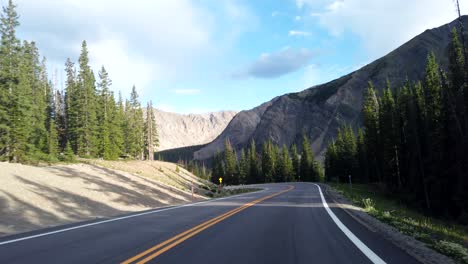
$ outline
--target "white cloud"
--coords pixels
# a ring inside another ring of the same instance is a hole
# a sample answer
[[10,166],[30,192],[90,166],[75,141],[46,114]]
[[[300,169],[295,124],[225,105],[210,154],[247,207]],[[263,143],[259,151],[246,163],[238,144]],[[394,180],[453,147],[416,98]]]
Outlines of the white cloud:
[[288,33],[289,36],[298,36],[305,37],[310,36],[311,33],[310,32],[302,31],[294,30],[290,30]]
[[305,48],[295,49],[288,47],[286,47],[281,50],[273,53],[264,53],[260,55],[260,57],[245,69],[235,73],[231,76],[238,79],[243,79],[251,77],[260,78],[276,78],[295,71],[307,65],[313,56],[313,53],[309,50]]
[[151,81],[160,79],[162,71],[161,66],[153,63],[138,55],[129,56],[127,45],[122,41],[118,39],[109,39],[88,44],[91,66],[96,72],[104,65],[110,76],[113,81],[113,84],[117,84],[123,95],[127,96],[130,92],[133,85],[140,91],[151,83]]
[[[61,1],[51,0],[17,0],[21,25],[18,32],[21,38],[36,41],[43,55],[47,57],[50,65],[61,70],[67,57],[77,61],[81,40],[87,40],[90,51],[90,61],[96,74],[102,64],[108,69],[114,90],[125,90],[135,83],[139,89],[149,92],[153,86],[151,82],[163,79],[167,81],[176,80],[180,75],[185,74],[206,61],[211,57],[218,57],[235,42],[248,26],[240,21],[252,24],[248,18],[253,15],[238,2],[232,1],[215,2],[210,8],[214,6],[215,11],[197,2],[186,0],[173,1],[169,0],[141,0],[136,3],[132,1],[95,0],[65,0]],[[235,25],[226,29],[225,24]]]
[[295,16],[295,20],[298,21],[302,20],[301,19],[301,16]]
[[173,92],[179,95],[193,95],[198,94],[202,91],[199,89],[177,89],[173,90]]
[[[323,6],[319,15],[316,11],[316,5],[305,0],[301,1],[303,8],[306,6],[315,11],[314,16],[318,17],[320,25],[324,27],[334,36],[340,36],[345,32],[350,32],[356,34],[362,39],[362,43],[369,53],[374,58],[384,55],[425,30],[443,25],[444,24],[450,22],[456,18],[456,14],[453,1],[427,0],[415,0],[411,1],[403,0],[382,1],[368,0],[334,0]],[[468,13],[468,5],[463,5],[462,13]]]
[[57,64],[63,65],[67,56],[76,61],[79,54],[79,46],[82,40],[86,39],[89,45],[91,61],[96,72],[103,63],[108,69],[116,89],[126,90],[134,82],[142,89],[149,89],[148,85],[151,80],[156,80],[162,77],[168,78],[177,76],[179,72],[190,66],[191,59],[198,55],[202,55],[210,51],[215,24],[211,15],[187,0],[173,1],[160,1],[142,0],[136,4],[130,1],[95,0],[66,0],[62,1],[48,0],[39,1],[33,0],[19,0],[18,5],[21,25],[19,29],[21,35],[26,38],[36,40],[44,55]]

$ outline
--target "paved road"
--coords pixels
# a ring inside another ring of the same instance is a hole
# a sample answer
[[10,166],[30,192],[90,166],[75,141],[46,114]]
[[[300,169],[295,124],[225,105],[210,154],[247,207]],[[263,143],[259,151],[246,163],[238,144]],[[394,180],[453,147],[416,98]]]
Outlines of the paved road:
[[102,223],[98,222],[91,222],[7,237],[0,240],[0,263],[201,263],[205,264],[216,263],[382,263],[417,263],[417,261],[376,233],[369,230],[356,221],[340,208],[326,208],[317,185],[304,183],[262,185],[267,188],[263,191],[185,206],[149,211],[142,214],[132,215]]

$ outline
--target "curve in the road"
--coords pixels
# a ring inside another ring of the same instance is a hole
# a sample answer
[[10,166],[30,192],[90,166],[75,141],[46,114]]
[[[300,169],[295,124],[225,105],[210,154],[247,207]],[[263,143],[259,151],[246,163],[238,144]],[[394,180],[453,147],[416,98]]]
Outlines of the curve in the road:
[[327,212],[334,222],[338,227],[353,243],[357,247],[358,247],[361,252],[369,258],[373,263],[378,264],[385,264],[386,262],[384,261],[368,247],[356,236],[345,226],[333,212],[329,207],[328,204],[325,199],[320,186],[317,184],[313,184],[318,188],[322,203]]

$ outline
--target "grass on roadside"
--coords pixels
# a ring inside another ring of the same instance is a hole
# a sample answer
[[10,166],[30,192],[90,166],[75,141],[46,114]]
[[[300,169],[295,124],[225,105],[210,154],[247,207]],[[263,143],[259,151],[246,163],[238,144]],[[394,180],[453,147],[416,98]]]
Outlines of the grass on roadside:
[[212,198],[218,198],[222,197],[235,195],[244,193],[253,192],[261,190],[262,189],[256,188],[242,188],[228,189],[224,188],[218,189],[218,186],[214,185],[213,185],[209,187],[207,186],[201,187],[206,190],[206,191],[205,195]]
[[446,255],[462,263],[468,263],[468,227],[446,222],[441,220],[428,217],[406,206],[401,202],[385,195],[372,186],[360,184],[352,184],[352,190],[348,184],[329,183],[330,186],[349,199],[355,204],[363,208],[367,213],[380,220],[396,228],[403,233],[413,237],[425,243],[430,247],[441,253]]

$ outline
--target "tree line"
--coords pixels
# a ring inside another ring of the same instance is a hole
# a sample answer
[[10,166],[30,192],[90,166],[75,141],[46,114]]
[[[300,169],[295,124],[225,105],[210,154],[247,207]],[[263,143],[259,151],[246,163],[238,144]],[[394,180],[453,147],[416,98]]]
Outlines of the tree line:
[[311,181],[320,181],[323,175],[321,166],[315,159],[308,138],[303,134],[300,154],[296,145],[292,145],[290,149],[285,145],[281,147],[274,144],[271,140],[267,140],[262,146],[261,152],[257,152],[255,141],[252,140],[249,147],[245,150],[241,148],[239,156],[228,139],[225,140],[224,151],[220,153],[215,154],[213,162],[211,178],[212,182],[218,183],[219,176],[223,178],[223,183],[228,185],[241,184],[269,183],[276,182]]
[[1,41],[0,46],[0,160],[14,162],[34,162],[42,160],[51,161],[61,160],[70,161],[77,156],[91,158],[116,159],[120,157],[128,157],[138,159],[153,159],[154,148],[158,145],[158,136],[152,104],[148,103],[145,117],[134,86],[129,99],[124,101],[120,93],[117,100],[110,89],[112,82],[104,66],[99,70],[97,79],[89,64],[89,55],[86,41],[83,41],[77,67],[69,58],[65,63],[66,79],[64,92],[57,90],[48,78],[45,58],[41,59],[35,42],[21,41],[16,37],[16,28],[20,25],[15,3],[10,0],[3,9],[0,20]]
[[398,197],[414,207],[436,216],[456,218],[463,222],[468,222],[468,99],[468,88],[467,84],[468,64],[465,60],[465,51],[458,37],[457,29],[453,27],[448,53],[448,72],[440,68],[433,53],[429,53],[423,81],[413,82],[408,81],[401,87],[392,90],[389,80],[379,97],[371,82],[365,92],[362,111],[364,124],[363,130],[359,129],[356,134],[351,127],[345,127],[340,130],[336,139],[327,148],[325,163],[326,180],[344,181],[351,174],[354,181],[366,183],[377,183],[387,194]]

